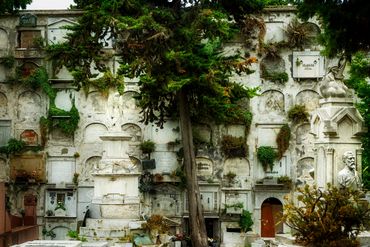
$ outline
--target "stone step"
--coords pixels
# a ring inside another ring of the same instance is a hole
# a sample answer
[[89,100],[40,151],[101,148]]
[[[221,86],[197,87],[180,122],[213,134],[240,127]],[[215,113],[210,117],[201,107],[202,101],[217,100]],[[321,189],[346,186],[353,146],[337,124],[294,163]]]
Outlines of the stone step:
[[122,239],[116,238],[108,238],[90,237],[86,237],[87,242],[83,242],[82,245],[82,247],[93,247],[97,246],[98,247],[102,246],[119,247],[133,247],[133,244],[131,243],[123,242]]
[[142,224],[146,222],[144,221],[139,221],[136,219],[97,219],[87,218],[86,221],[86,227],[88,228],[92,228],[99,229],[97,228],[112,229],[140,229]]
[[113,238],[123,238],[127,235],[129,230],[127,229],[122,228],[112,229],[100,228],[96,228],[80,227],[80,234],[82,237],[86,237],[103,239],[107,240],[107,241]]

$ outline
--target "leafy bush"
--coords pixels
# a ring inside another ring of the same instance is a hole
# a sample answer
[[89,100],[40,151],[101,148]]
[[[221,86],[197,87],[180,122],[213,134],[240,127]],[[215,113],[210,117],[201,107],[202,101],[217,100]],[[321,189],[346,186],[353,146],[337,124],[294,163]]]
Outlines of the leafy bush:
[[26,144],[24,141],[15,139],[16,138],[11,138],[8,142],[6,146],[4,146],[0,147],[0,153],[4,153],[4,154],[8,155],[20,152],[21,151],[25,148]]
[[225,156],[230,158],[231,157],[246,157],[247,153],[247,146],[245,142],[245,139],[241,137],[234,137],[229,135],[225,135],[222,140],[221,143],[221,149]]
[[369,222],[370,213],[368,204],[361,199],[361,192],[348,189],[339,189],[328,184],[327,190],[322,190],[315,187],[311,187],[307,185],[303,188],[299,188],[297,198],[298,202],[294,203],[293,198],[288,199],[284,207],[284,214],[282,220],[295,231],[293,234],[296,238],[297,242],[301,243],[305,245],[314,246],[330,247],[335,246],[359,246],[359,243],[355,239],[364,225]]
[[151,152],[155,151],[155,143],[153,141],[147,140],[145,141],[143,141],[140,145],[140,149],[143,153],[148,154],[153,153]]
[[306,109],[305,105],[296,105],[289,109],[288,114],[288,118],[293,121],[293,123],[297,124],[303,122],[307,122],[308,120],[309,115]]
[[253,229],[251,228],[254,223],[252,219],[252,215],[249,211],[245,210],[243,210],[242,215],[241,213],[239,224],[243,232],[251,231]]
[[286,176],[279,176],[277,180],[278,184],[283,184],[287,187],[291,188],[292,184],[292,179],[290,177]]
[[273,169],[274,161],[277,157],[278,155],[274,148],[270,146],[262,146],[258,148],[257,152],[257,156],[258,160],[262,163],[262,165],[265,172],[269,166],[271,171]]
[[289,143],[291,136],[291,132],[290,127],[286,124],[282,126],[277,136],[276,141],[278,148],[278,159],[281,159],[286,150],[289,148]]

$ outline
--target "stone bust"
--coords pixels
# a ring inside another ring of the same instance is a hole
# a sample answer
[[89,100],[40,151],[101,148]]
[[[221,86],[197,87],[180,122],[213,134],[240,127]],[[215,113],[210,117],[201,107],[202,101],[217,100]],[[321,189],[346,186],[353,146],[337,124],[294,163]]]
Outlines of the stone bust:
[[343,164],[344,162],[345,166],[343,169],[339,171],[338,176],[338,181],[339,187],[344,188],[358,189],[361,187],[361,183],[360,178],[356,170],[355,157],[353,153],[354,152],[348,151],[343,154]]

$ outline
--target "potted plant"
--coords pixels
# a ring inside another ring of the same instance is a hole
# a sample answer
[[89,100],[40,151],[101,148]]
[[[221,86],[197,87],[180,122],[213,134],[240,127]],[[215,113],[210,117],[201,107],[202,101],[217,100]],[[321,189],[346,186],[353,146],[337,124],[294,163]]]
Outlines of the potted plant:
[[64,202],[60,201],[56,203],[58,204],[57,205],[55,209],[54,208],[54,212],[55,216],[66,216],[66,210]]
[[149,169],[155,169],[156,165],[155,164],[155,160],[150,158],[150,154],[155,151],[155,144],[154,142],[150,140],[145,140],[147,141],[143,141],[140,145],[140,149],[142,152],[142,153],[147,155],[147,159],[143,159],[142,162],[142,166],[144,170]]

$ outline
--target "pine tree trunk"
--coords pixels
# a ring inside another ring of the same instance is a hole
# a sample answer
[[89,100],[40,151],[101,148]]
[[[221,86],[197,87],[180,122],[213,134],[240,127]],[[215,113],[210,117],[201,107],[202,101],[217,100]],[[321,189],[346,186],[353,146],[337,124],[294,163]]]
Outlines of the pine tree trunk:
[[192,129],[191,125],[190,114],[188,106],[188,101],[185,93],[183,90],[178,93],[180,116],[180,122],[182,137],[182,141],[184,153],[184,164],[187,183],[187,190],[189,213],[189,224],[191,236],[192,243],[194,247],[207,247],[208,245],[206,229],[203,214],[202,206],[200,198],[200,194],[198,182],[196,171],[197,171],[193,143]]

